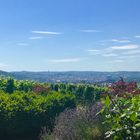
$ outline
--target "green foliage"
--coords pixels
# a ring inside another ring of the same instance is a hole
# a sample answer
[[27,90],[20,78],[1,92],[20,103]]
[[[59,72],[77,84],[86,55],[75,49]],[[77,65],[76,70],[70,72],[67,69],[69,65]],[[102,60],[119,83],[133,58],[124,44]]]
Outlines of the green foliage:
[[16,92],[12,94],[6,94],[1,92],[0,95],[0,136],[2,137],[3,135],[12,136],[24,136],[26,133],[26,136],[30,135],[34,136],[39,134],[41,127],[46,126],[50,129],[52,129],[54,121],[54,118],[59,115],[59,113],[63,111],[66,108],[74,108],[75,106],[75,96],[70,94],[66,94],[64,95],[57,92],[50,94],[46,95],[48,96],[37,95],[33,93],[24,93]]
[[7,93],[12,93],[17,90],[20,91],[24,92],[28,92],[32,91],[35,85],[39,83],[32,81],[25,80],[25,81],[20,80],[22,81],[18,81],[10,77],[6,78],[1,77],[0,80],[0,90],[1,90]]
[[52,90],[61,92],[62,93],[70,93],[75,94],[76,98],[77,104],[92,104],[99,100],[102,93],[106,92],[108,89],[107,87],[103,87],[95,85],[89,84],[67,84],[60,83],[56,84],[51,84],[51,86]]
[[36,82],[26,80],[24,81],[20,80],[22,81],[16,81],[15,79],[15,84],[16,82],[15,86],[16,84],[16,90],[23,91],[24,92],[28,92],[32,91],[34,87],[36,84]]
[[5,91],[7,93],[13,93],[14,91],[15,86],[14,85],[14,79],[10,78],[8,78],[6,82]]
[[6,78],[0,78],[0,90],[1,90],[7,93],[11,93],[10,94],[16,91],[26,92],[32,92],[32,91],[36,93],[43,94],[47,94],[51,92],[52,91],[60,92],[63,94],[70,93],[75,95],[76,96],[76,100],[77,104],[90,104],[94,103],[99,100],[102,93],[107,91],[109,89],[106,87],[102,87],[97,85],[87,84],[68,84],[60,83],[54,84],[44,83],[40,83],[33,81],[24,80],[18,81],[14,79],[10,78],[4,79]]
[[[78,105],[90,105],[94,103],[100,99],[100,95],[108,90],[106,87],[96,86],[98,85],[86,84],[69,84],[59,83],[55,84],[45,83],[37,83],[39,82],[24,80],[26,81],[19,81],[12,78],[2,78],[1,76],[0,81],[0,138],[1,140],[2,136],[6,136],[27,137],[33,136],[37,138],[40,131],[42,127],[46,126],[50,131],[53,129],[54,125],[54,121],[57,116],[67,108],[75,108],[77,104]],[[82,134],[90,133],[90,129],[88,129]]]
[[101,111],[105,118],[105,122],[104,120],[105,125],[109,125],[110,127],[110,128],[106,133],[106,138],[112,138],[116,140],[139,140],[140,138],[140,95],[129,98],[116,98],[111,99],[108,95],[103,101],[104,107]]

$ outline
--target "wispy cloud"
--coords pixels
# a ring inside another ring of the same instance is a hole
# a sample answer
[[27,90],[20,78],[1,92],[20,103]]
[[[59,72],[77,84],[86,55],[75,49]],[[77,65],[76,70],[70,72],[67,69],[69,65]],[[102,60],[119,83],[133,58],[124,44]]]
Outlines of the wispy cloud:
[[17,43],[17,45],[22,46],[28,46],[30,44],[26,43]]
[[114,53],[111,53],[107,54],[103,54],[103,56],[108,57],[113,57],[118,56],[118,55]]
[[34,37],[29,37],[29,39],[34,40],[43,38],[39,36],[32,36]]
[[101,50],[93,49],[90,49],[86,51],[90,52],[99,52]]
[[86,58],[66,58],[62,59],[55,59],[49,60],[49,62],[58,63],[68,63],[75,62],[79,62],[85,59]]
[[100,50],[94,49],[88,49],[90,50],[86,50],[88,51],[90,55],[96,55],[100,54]]
[[126,61],[121,59],[115,59],[117,60],[107,61],[107,63],[122,63]]
[[46,31],[32,31],[32,33],[38,34],[42,34],[55,35],[59,35],[63,33],[58,32]]
[[3,68],[8,66],[8,65],[1,63],[0,64],[0,68]]
[[[127,59],[127,61],[130,57],[132,61],[132,58],[139,58],[140,56],[140,55],[123,55],[118,58],[123,59]],[[130,61],[130,60],[129,59],[129,61]]]
[[132,42],[130,40],[122,39],[113,39],[110,41],[118,43],[127,43]]
[[121,43],[130,43],[131,41],[127,39],[123,38],[124,39],[112,39],[108,40],[110,39],[106,40],[102,40],[99,42],[108,42]]
[[101,32],[102,31],[98,30],[87,29],[85,30],[80,30],[80,32],[91,33]]
[[130,50],[139,48],[139,46],[138,45],[130,44],[128,45],[114,46],[110,47],[111,49],[116,50]]
[[107,43],[108,42],[121,43],[130,43],[131,42],[128,37],[123,37],[119,39],[109,39],[105,40],[101,40],[99,41],[104,43],[105,41]]
[[136,35],[138,36],[133,36],[136,38],[140,38],[140,35]]

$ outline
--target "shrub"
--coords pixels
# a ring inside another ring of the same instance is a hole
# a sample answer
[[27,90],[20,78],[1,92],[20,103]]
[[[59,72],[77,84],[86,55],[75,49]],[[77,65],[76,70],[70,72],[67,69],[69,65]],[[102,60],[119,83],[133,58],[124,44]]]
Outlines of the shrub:
[[103,133],[103,127],[101,123],[100,123],[102,119],[101,116],[96,116],[96,113],[100,110],[102,106],[100,103],[96,103],[94,106],[90,107],[79,107],[76,109],[71,109],[69,110],[67,109],[58,116],[60,117],[57,117],[55,122],[55,126],[52,133],[51,134],[46,132],[46,130],[41,136],[41,140],[102,140],[104,136]]
[[[140,93],[140,89],[138,89],[136,83],[130,82],[132,83],[127,83],[122,80],[118,82],[113,84],[111,87],[113,94],[114,95],[108,94],[105,99],[102,99],[102,101],[104,105],[103,109],[100,111],[104,116],[104,124],[110,126],[105,134],[107,139],[124,140],[139,140],[140,138],[140,95],[135,95],[139,93]],[[128,95],[127,93],[129,93],[129,97]]]
[[[104,113],[104,119],[105,117],[104,123],[105,125],[109,125],[111,126],[105,134],[106,134],[106,138],[111,138],[119,140],[139,140],[140,138],[140,112],[139,108],[140,102],[140,96],[136,96],[128,99],[127,100],[123,98],[117,98],[116,100],[112,100],[107,96],[105,100],[103,100],[105,106],[101,111],[103,115]],[[112,103],[113,102],[115,103]]]
[[37,137],[40,131],[41,127],[46,126],[47,126],[47,128],[51,129],[53,128],[54,118],[59,115],[60,112],[67,108],[74,108],[75,106],[75,96],[70,94],[65,94],[65,95],[58,93],[53,93],[46,96],[37,95],[33,93],[21,93],[17,92],[17,93],[10,94],[0,93],[0,137],[4,137],[6,136],[13,137],[11,136],[22,137],[26,136],[24,137],[30,136]]

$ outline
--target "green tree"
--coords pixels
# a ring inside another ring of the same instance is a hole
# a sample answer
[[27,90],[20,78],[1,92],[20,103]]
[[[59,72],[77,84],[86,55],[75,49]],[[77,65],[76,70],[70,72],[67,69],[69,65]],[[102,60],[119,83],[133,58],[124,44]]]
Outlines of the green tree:
[[11,93],[10,94],[14,92],[15,85],[14,84],[14,79],[12,78],[8,78],[6,84],[5,92],[7,93]]

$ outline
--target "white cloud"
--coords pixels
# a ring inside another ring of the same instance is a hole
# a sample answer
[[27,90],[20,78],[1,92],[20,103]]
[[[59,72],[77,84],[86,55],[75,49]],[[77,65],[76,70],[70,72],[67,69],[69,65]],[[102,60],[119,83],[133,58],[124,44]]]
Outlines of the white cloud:
[[29,37],[29,39],[34,40],[43,38],[39,36],[35,36],[33,37]]
[[0,68],[3,68],[8,66],[8,65],[1,63],[0,64]]
[[139,36],[135,36],[135,38],[140,38],[140,34]]
[[93,49],[90,49],[86,51],[90,52],[99,52],[99,50]]
[[81,32],[90,33],[100,32],[102,31],[96,30],[88,29],[86,30],[80,30]]
[[75,62],[79,62],[83,60],[84,59],[86,58],[65,58],[63,59],[55,59],[49,60],[49,62],[58,63],[66,63]]
[[28,46],[30,44],[26,43],[17,43],[17,45],[22,46]]
[[[133,59],[131,58],[136,58],[140,57],[139,55],[123,55],[118,58],[123,59],[127,59],[128,60],[129,58]],[[130,61],[130,60],[129,59],[129,61]]]
[[118,46],[114,46],[110,47],[111,49],[116,50],[130,50],[139,48],[139,46],[138,45],[130,44],[131,45],[126,45]]
[[38,34],[42,34],[55,35],[59,35],[63,33],[58,32],[45,31],[32,31],[32,33]]
[[114,57],[119,55],[112,53],[108,53],[110,54],[103,54],[103,56],[108,57]]
[[114,42],[123,43],[127,43],[132,42],[130,40],[122,39],[113,39],[110,41]]
[[94,49],[88,49],[90,50],[86,50],[88,51],[90,55],[96,55],[100,54],[100,50]]
[[99,55],[101,53],[97,52],[91,52],[88,54],[93,55]]
[[102,43],[107,42],[122,43],[128,43],[132,42],[128,39],[130,38],[124,37],[123,37],[119,39],[112,39],[104,40],[100,40],[100,42],[104,42]]
[[121,63],[125,62],[125,61],[121,59],[117,59],[117,60],[108,61],[107,63]]

